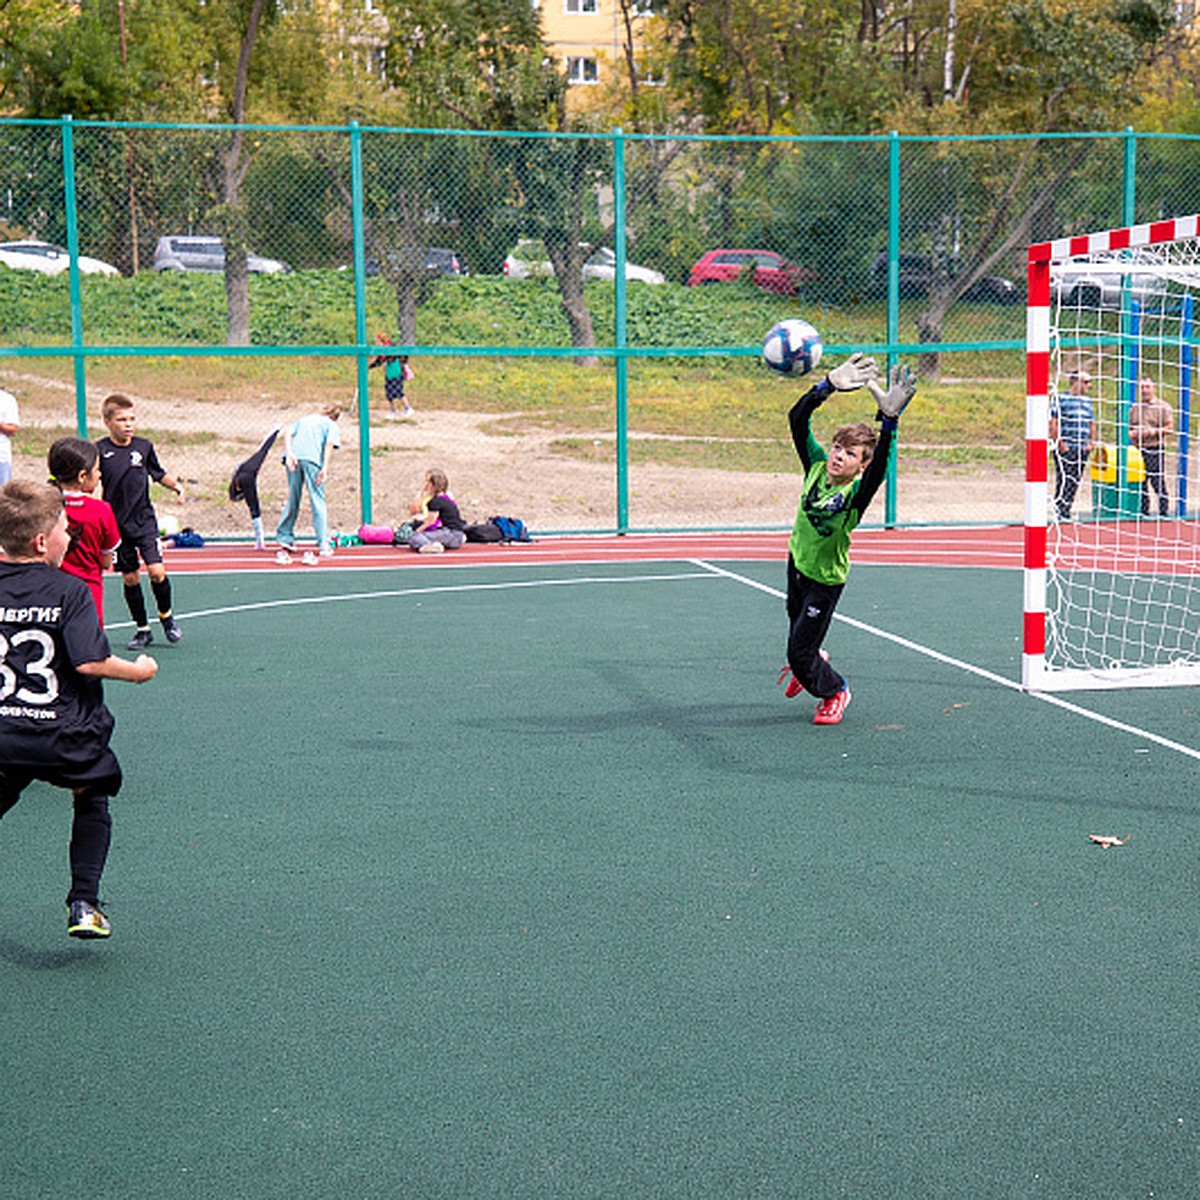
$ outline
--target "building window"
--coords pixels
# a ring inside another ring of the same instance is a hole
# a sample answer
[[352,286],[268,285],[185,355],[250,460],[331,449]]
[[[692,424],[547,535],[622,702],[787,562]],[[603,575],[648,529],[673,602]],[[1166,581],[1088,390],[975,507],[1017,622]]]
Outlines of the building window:
[[598,65],[596,58],[584,57],[569,57],[567,61],[568,81],[572,84],[594,84],[599,82]]
[[596,14],[598,10],[598,0],[564,0],[566,14],[581,15]]

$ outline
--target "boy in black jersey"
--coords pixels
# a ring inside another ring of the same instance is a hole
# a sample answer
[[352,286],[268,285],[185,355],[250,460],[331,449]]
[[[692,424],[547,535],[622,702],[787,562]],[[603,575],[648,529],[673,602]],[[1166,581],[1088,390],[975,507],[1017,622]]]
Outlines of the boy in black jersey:
[[151,479],[174,491],[181,501],[184,494],[183,487],[163,470],[152,442],[135,435],[136,423],[133,401],[118,393],[105,398],[101,415],[110,435],[99,440],[102,498],[112,506],[122,539],[113,564],[123,575],[125,601],[136,626],[135,634],[127,648],[143,649],[153,642],[140,581],[138,554],[145,563],[165,635],[170,642],[178,642],[183,634],[172,613],[171,585],[160,553],[158,520],[150,498],[149,483]]
[[70,542],[62,494],[52,486],[17,480],[0,488],[0,543],[7,558],[0,560],[0,818],[11,808],[35,778],[74,792],[74,815],[70,846],[71,887],[67,897],[69,935],[84,938],[108,937],[112,927],[100,908],[99,885],[110,842],[109,798],[120,790],[122,771],[109,743],[114,721],[103,700],[103,678],[143,683],[155,675],[156,661],[143,653],[132,663],[112,655],[105,635],[96,620],[94,601],[85,582],[58,569]]

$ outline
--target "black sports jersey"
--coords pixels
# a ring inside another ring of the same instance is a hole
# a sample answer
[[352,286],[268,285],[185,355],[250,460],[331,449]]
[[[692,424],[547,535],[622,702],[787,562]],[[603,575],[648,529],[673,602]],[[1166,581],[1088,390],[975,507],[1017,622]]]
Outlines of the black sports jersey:
[[149,492],[149,480],[161,481],[166,472],[159,462],[154,445],[147,439],[135,435],[127,445],[119,446],[108,437],[101,438],[97,443],[101,473],[103,499],[112,506],[122,538],[129,539],[158,535],[158,522]]
[[456,502],[447,494],[442,493],[433,497],[428,501],[426,506],[430,513],[435,513],[440,520],[431,527],[457,531],[462,531],[466,529],[466,523],[462,518]]
[[102,681],[78,673],[76,665],[104,660],[111,654],[107,637],[99,625],[90,591],[83,581],[43,562],[17,563],[0,561],[0,760],[7,766],[82,768],[93,762],[106,748],[115,722],[104,703]]

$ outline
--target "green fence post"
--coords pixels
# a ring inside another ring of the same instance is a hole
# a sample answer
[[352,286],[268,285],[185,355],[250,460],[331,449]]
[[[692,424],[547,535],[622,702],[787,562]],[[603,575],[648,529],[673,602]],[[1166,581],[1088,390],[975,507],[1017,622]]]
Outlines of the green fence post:
[[1124,129],[1123,152],[1123,175],[1121,227],[1129,227],[1136,222],[1136,156],[1137,146],[1135,130],[1128,126]]
[[621,127],[616,127],[613,133],[614,249],[616,261],[614,304],[614,345],[616,350],[615,367],[617,528],[620,535],[627,533],[629,526],[628,437],[627,340],[627,321],[625,153],[625,141]]
[[358,350],[356,358],[357,374],[357,395],[360,441],[359,467],[361,494],[361,524],[370,524],[372,520],[372,504],[370,458],[370,410],[366,313],[363,190],[362,131],[357,121],[351,121],[349,128],[351,142],[353,266],[355,277],[355,334]]
[[[893,347],[899,343],[898,327],[900,227],[900,139],[897,131],[891,131],[888,142],[888,258],[886,336],[888,348],[885,362],[888,373],[896,360]],[[898,431],[891,447],[885,485],[885,501],[884,524],[890,528],[896,524],[897,497],[897,453],[899,436]]]
[[88,438],[88,423],[85,360],[82,351],[82,309],[78,252],[77,203],[72,115],[65,115],[60,122],[63,161],[63,180],[69,272],[68,277],[71,337],[76,405],[77,435],[84,440]]

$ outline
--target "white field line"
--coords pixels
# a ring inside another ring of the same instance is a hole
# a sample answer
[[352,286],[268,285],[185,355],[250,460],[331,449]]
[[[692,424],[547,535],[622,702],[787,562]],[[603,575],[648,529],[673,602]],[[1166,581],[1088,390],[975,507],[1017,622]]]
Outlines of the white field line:
[[[1110,728],[1123,732],[1194,759],[1200,760],[1200,749],[1182,744],[1155,733],[1090,710],[1052,694],[1033,691],[1024,694],[1020,683],[862,621],[835,612],[835,619],[862,631],[944,664],[972,674],[1003,687],[1023,694]],[[694,559],[688,561],[713,573],[781,599],[787,599],[783,591],[715,565]]]
[[[527,580],[498,583],[441,585],[278,599],[176,613],[180,623],[200,618],[290,607],[437,594],[496,591],[564,586],[642,583],[716,578],[711,571],[703,571],[619,577],[585,577],[556,580]],[[133,627],[133,621],[107,622],[105,630],[115,630]]]

